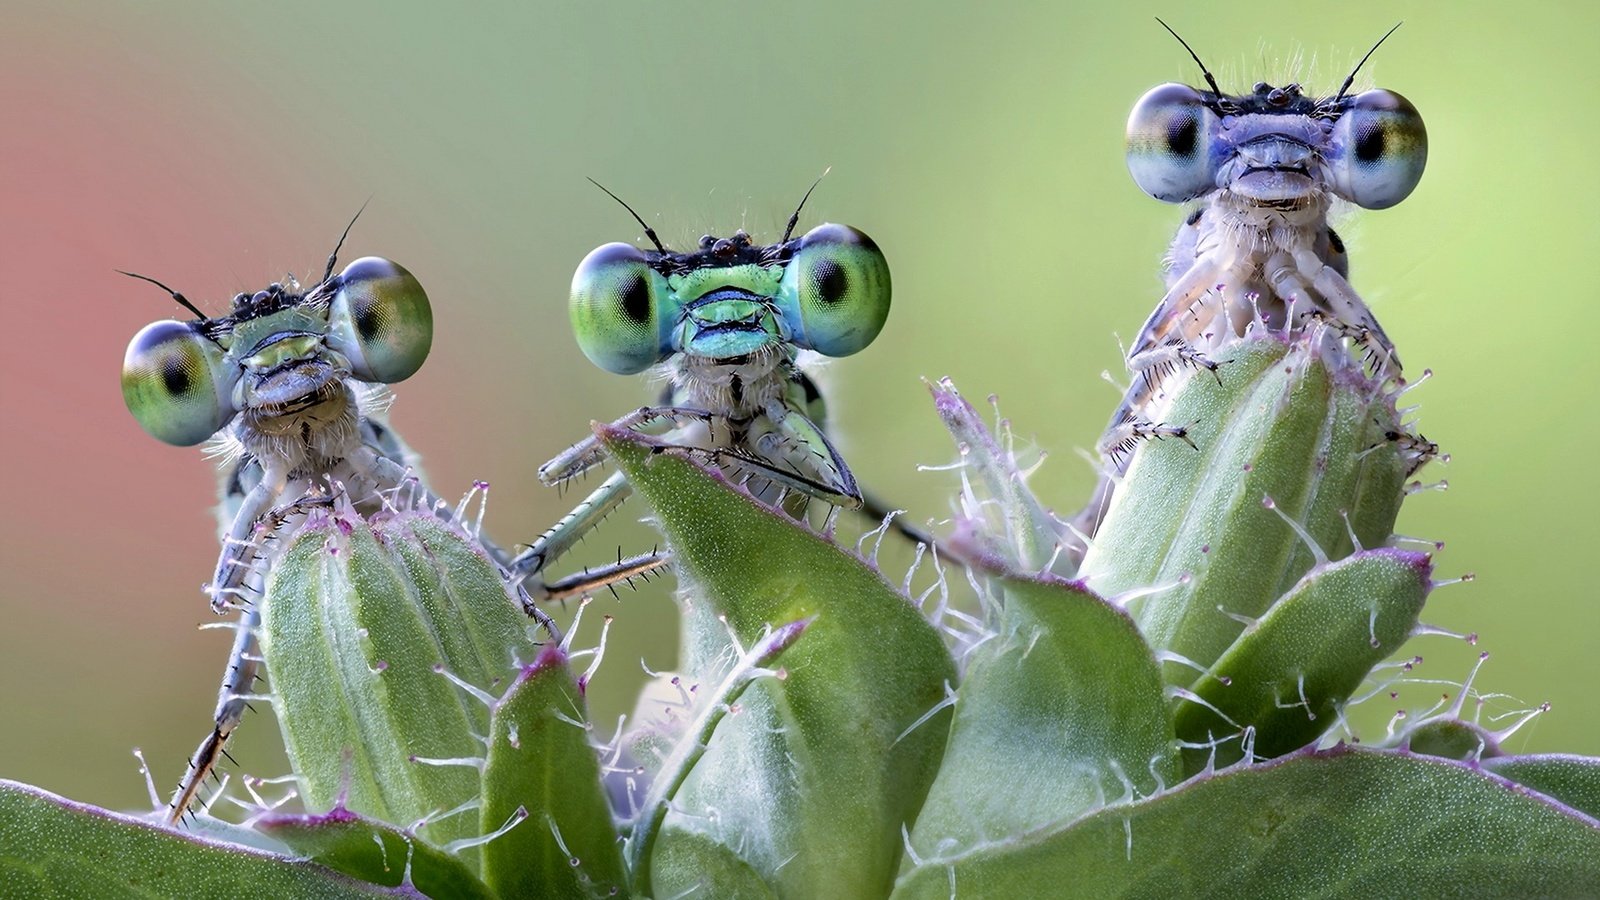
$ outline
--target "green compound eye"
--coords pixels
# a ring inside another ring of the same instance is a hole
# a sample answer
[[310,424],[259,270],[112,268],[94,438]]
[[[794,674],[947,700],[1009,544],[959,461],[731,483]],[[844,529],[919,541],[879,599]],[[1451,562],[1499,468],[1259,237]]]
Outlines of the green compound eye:
[[581,351],[596,365],[615,374],[637,374],[669,356],[671,350],[668,331],[674,323],[663,308],[670,300],[670,291],[663,276],[650,267],[645,252],[625,243],[608,243],[588,253],[573,276],[569,306],[570,320]]
[[237,375],[226,366],[223,351],[207,339],[190,323],[167,320],[146,325],[131,341],[125,355],[122,376],[122,388],[126,406],[145,431],[160,440],[180,447],[201,443],[220,431],[235,414],[230,401]]
[[1416,187],[1425,166],[1427,154],[1426,131],[1419,113],[1412,104],[1399,94],[1384,90],[1370,90],[1353,97],[1335,125],[1332,137],[1336,153],[1331,163],[1335,192],[1365,209],[1383,209],[1399,203]]
[[789,339],[799,345],[836,358],[856,353],[871,343],[885,324],[891,304],[891,277],[885,257],[868,235],[848,226],[825,223],[804,234],[784,273],[778,300]]
[[330,304],[327,343],[350,360],[352,375],[359,380],[386,384],[403,381],[420,369],[432,345],[433,319],[428,298],[416,278],[395,262],[377,257],[364,257],[349,264],[340,275],[340,286]]
[[1137,185],[1149,195],[1166,202],[1182,202],[1202,196],[1216,188],[1216,175],[1210,149],[1219,122],[1201,93],[1186,85],[1170,83],[1153,88],[1140,98],[1131,112],[1126,128],[1126,163]]

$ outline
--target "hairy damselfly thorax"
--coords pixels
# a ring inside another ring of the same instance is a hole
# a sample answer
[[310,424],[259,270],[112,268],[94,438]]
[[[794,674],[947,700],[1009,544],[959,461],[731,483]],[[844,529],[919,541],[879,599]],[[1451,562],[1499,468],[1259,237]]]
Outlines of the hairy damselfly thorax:
[[[263,590],[283,536],[295,530],[311,510],[328,507],[341,498],[363,517],[399,507],[427,510],[449,522],[458,512],[422,485],[410,452],[383,419],[387,386],[417,373],[432,346],[432,309],[419,281],[398,264],[375,256],[356,260],[335,275],[337,247],[318,283],[303,291],[292,278],[257,292],[237,294],[227,315],[209,318],[182,295],[158,284],[197,318],[154,322],[135,335],[125,357],[122,380],[126,405],[147,432],[168,443],[186,447],[208,441],[226,461],[221,481],[220,556],[206,590],[217,613],[239,610],[236,637],[222,684],[213,728],[194,755],[172,803],[171,819],[184,815],[252,699],[262,663],[258,640]],[[639,571],[637,565],[620,571],[601,570],[556,586],[535,583],[530,590],[540,597],[576,595]],[[518,594],[525,611],[554,635],[555,627],[526,590]],[[510,556],[484,540],[483,549],[504,567]]]
[[[1192,204],[1166,256],[1165,293],[1126,352],[1131,383],[1099,446],[1112,477],[1123,470],[1133,449],[1144,439],[1171,437],[1189,441],[1187,422],[1163,422],[1164,381],[1181,370],[1216,372],[1226,362],[1217,351],[1256,325],[1292,338],[1303,336],[1351,347],[1349,366],[1364,367],[1380,379],[1399,378],[1402,364],[1389,337],[1347,279],[1349,269],[1344,244],[1329,224],[1329,214],[1342,202],[1373,210],[1393,206],[1409,195],[1420,179],[1427,157],[1426,133],[1418,111],[1400,94],[1378,88],[1351,95],[1350,86],[1370,50],[1332,96],[1307,95],[1299,84],[1255,84],[1248,93],[1226,94],[1202,63],[1207,90],[1169,82],[1149,90],[1133,107],[1126,128],[1127,165],[1138,187],[1163,202]],[[1077,525],[1091,533],[1112,484],[1107,477]]]
[[[654,368],[667,383],[659,406],[641,408],[617,421],[624,428],[666,427],[660,443],[737,472],[755,495],[776,503],[785,497],[814,498],[837,507],[858,508],[863,496],[848,466],[823,431],[824,405],[815,385],[796,363],[802,349],[830,357],[850,356],[869,345],[887,321],[891,295],[890,272],[883,253],[867,235],[846,225],[824,224],[793,238],[801,209],[797,208],[778,242],[761,246],[742,230],[728,237],[704,236],[694,251],[671,252],[639,216],[653,249],[612,242],[592,251],[573,277],[569,308],[575,335],[584,354],[599,367],[618,374],[636,374]],[[515,572],[537,573],[629,495],[629,487],[616,473],[518,559]],[[559,485],[602,462],[598,442],[586,438],[540,468],[540,479]]]

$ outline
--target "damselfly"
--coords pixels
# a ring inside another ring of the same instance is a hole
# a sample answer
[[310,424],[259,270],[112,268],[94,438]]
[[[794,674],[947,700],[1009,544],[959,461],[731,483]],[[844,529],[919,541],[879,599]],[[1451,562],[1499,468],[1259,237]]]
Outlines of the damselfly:
[[[846,463],[823,430],[824,404],[815,383],[797,364],[797,352],[807,349],[828,357],[845,357],[866,348],[881,331],[890,310],[891,278],[885,255],[865,233],[845,225],[823,224],[792,238],[809,190],[776,243],[759,246],[741,229],[729,237],[703,236],[694,251],[673,252],[630,207],[654,249],[612,242],[589,253],[573,276],[569,310],[578,344],[591,362],[615,374],[636,374],[655,367],[668,381],[659,406],[641,408],[615,422],[621,428],[669,427],[661,440],[709,463],[738,470],[756,495],[780,504],[784,497],[816,498],[836,507],[863,508],[863,494]],[[530,546],[514,563],[513,574],[538,572],[626,499],[631,490],[620,474],[613,474],[572,512]],[[601,463],[603,454],[596,440],[588,437],[540,467],[539,476],[546,484],[561,484]]]
[[[187,811],[205,777],[212,772],[254,694],[261,662],[257,642],[262,588],[274,558],[275,542],[313,507],[329,505],[343,491],[361,514],[375,513],[405,490],[408,501],[449,521],[456,512],[421,484],[410,452],[383,419],[387,386],[416,374],[431,348],[433,319],[428,297],[410,272],[390,260],[364,256],[335,274],[337,245],[319,281],[306,291],[291,278],[254,293],[235,295],[228,315],[210,318],[181,294],[145,276],[196,317],[189,321],[164,320],[143,328],[128,346],[122,373],[123,394],[129,410],[150,435],[173,445],[192,446],[211,439],[213,449],[227,460],[221,483],[221,551],[208,591],[214,612],[241,611],[211,730],[191,760],[170,808],[174,822]],[[536,583],[531,590],[539,597],[579,595],[657,565],[652,555],[549,586]],[[554,636],[556,627],[523,590],[522,607]],[[486,542],[484,547],[505,566],[510,557]]]
[[[1367,209],[1383,209],[1401,202],[1419,182],[1427,158],[1426,132],[1418,111],[1399,93],[1378,89],[1349,94],[1357,73],[1384,39],[1368,51],[1332,97],[1309,97],[1296,82],[1277,87],[1260,81],[1247,94],[1228,95],[1180,36],[1205,78],[1207,90],[1169,82],[1151,89],[1135,104],[1127,123],[1127,165],[1137,185],[1153,197],[1171,203],[1193,203],[1167,254],[1166,292],[1128,349],[1127,364],[1133,380],[1105,435],[1100,448],[1113,472],[1122,470],[1134,445],[1145,438],[1188,437],[1184,423],[1160,423],[1156,411],[1163,379],[1181,369],[1217,371],[1216,350],[1256,322],[1291,336],[1315,331],[1329,340],[1352,340],[1377,377],[1398,377],[1401,366],[1392,342],[1349,282],[1345,246],[1329,224],[1329,213],[1341,199]],[[1102,507],[1111,481],[1104,480],[1090,511]],[[1091,531],[1096,519],[1080,517],[1079,526]]]

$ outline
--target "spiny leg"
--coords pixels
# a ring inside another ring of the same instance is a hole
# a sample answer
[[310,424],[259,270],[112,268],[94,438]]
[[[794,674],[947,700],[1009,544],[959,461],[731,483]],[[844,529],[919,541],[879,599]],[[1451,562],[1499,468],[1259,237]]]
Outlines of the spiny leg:
[[[187,811],[203,784],[226,754],[225,745],[242,718],[254,695],[251,691],[259,675],[258,629],[261,622],[260,604],[245,599],[221,687],[212,730],[198,747],[170,805],[169,824],[176,824]],[[268,487],[271,472],[251,491],[240,508],[229,535],[243,533],[251,536],[248,545],[236,545],[240,550],[249,549],[255,557],[276,536],[290,518],[313,507],[330,503],[327,497],[302,498],[287,506],[269,510],[261,509],[282,494]],[[251,574],[260,574],[246,566],[228,567],[229,596],[241,596]],[[241,519],[247,524],[241,529]]]
[[1172,337],[1165,342],[1130,357],[1126,364],[1132,379],[1122,401],[1114,413],[1107,431],[1107,437],[1118,427],[1141,418],[1139,411],[1145,407],[1158,391],[1165,380],[1181,368],[1205,369],[1221,382],[1218,370],[1222,363],[1210,359],[1182,338]]
[[1195,308],[1217,285],[1227,267],[1217,250],[1201,254],[1174,282],[1141,329],[1129,351],[1126,365],[1133,379],[1111,418],[1098,448],[1109,471],[1102,472],[1090,501],[1069,522],[1070,527],[1085,537],[1093,537],[1106,512],[1119,475],[1140,439],[1174,437],[1188,441],[1187,426],[1176,427],[1153,424],[1140,414],[1166,377],[1169,366],[1190,365],[1211,371],[1215,376],[1218,365],[1189,344],[1207,324]]
[[593,568],[586,567],[582,572],[549,582],[535,578],[545,567],[570,548],[631,495],[632,489],[620,473],[615,473],[525,550],[504,565],[512,582],[522,594],[525,604],[531,606],[536,600],[560,600],[592,594],[621,582],[631,584],[633,577],[647,577],[671,564],[670,554],[659,549],[625,558],[619,557],[615,563]]
[[188,811],[203,784],[226,754],[225,745],[248,707],[248,690],[259,676],[259,657],[256,634],[260,621],[259,606],[253,605],[243,611],[236,625],[237,632],[219,694],[219,699],[214,718],[214,728],[203,740],[188,762],[188,768],[169,806],[168,824],[177,824]]
[[222,538],[222,548],[211,583],[206,587],[213,611],[220,615],[237,606],[247,605],[250,601],[242,595],[241,588],[258,561],[264,544],[256,533],[258,528],[266,519],[268,513],[283,495],[288,483],[288,471],[280,466],[268,466],[263,472],[261,480],[242,500],[229,528]]
[[1399,375],[1402,365],[1394,346],[1369,308],[1344,277],[1333,266],[1323,265],[1313,277],[1312,285],[1335,308],[1335,312],[1344,309],[1358,310],[1363,318],[1358,324],[1372,333],[1377,339],[1380,354],[1382,358],[1379,371],[1384,374]]
[[[626,559],[550,583],[529,580],[568,550],[630,496],[633,490],[620,473],[615,473],[515,558],[504,564],[514,582],[538,599],[562,599],[589,593],[663,568],[671,562],[668,554],[659,550]],[[604,450],[592,434],[541,466],[538,475],[545,484],[561,484],[603,462]],[[704,410],[675,406],[642,407],[612,422],[613,428],[641,429],[662,421],[711,423],[714,417]]]
[[650,552],[625,558],[619,557],[617,561],[598,568],[585,567],[584,571],[550,582],[541,582],[539,586],[540,593],[538,599],[551,600],[568,600],[597,593],[600,588],[609,587],[619,582],[632,583],[632,578],[647,578],[670,564],[670,556],[663,551],[655,550]]
[[1292,256],[1284,251],[1271,256],[1263,267],[1263,273],[1275,292],[1287,302],[1294,304],[1304,303],[1307,308],[1300,314],[1309,316],[1319,310],[1324,311],[1340,322],[1367,330],[1377,339],[1380,350],[1379,372],[1386,374],[1398,374],[1400,362],[1394,348],[1365,303],[1337,271],[1309,252]]
[[[553,485],[565,482],[600,464],[604,458],[604,452],[595,436],[590,435],[542,465],[537,475],[544,484]],[[663,420],[670,420],[676,423],[687,420],[709,423],[714,417],[707,411],[685,407],[659,406],[640,408],[612,422],[613,428],[638,430]]]
[[1100,451],[1119,472],[1125,471],[1125,464],[1139,444],[1147,441],[1174,438],[1187,444],[1192,448],[1198,449],[1189,432],[1191,425],[1177,426],[1153,423],[1140,418],[1133,418],[1111,429],[1103,436]]
[[1184,325],[1183,318],[1206,293],[1216,287],[1215,281],[1222,271],[1222,267],[1215,253],[1209,253],[1200,257],[1171,287],[1143,325],[1129,351],[1130,359],[1167,341],[1172,329]]
[[[1099,449],[1103,460],[1100,477],[1088,503],[1067,522],[1069,529],[1091,542],[1108,510],[1112,495],[1138,444],[1149,440],[1178,439],[1198,450],[1189,432],[1193,424],[1184,426],[1157,425],[1129,413],[1126,418],[1110,427],[1102,437]],[[1081,563],[1082,554],[1069,549],[1069,558]],[[1082,552],[1088,552],[1085,544]]]
[[568,550],[607,515],[621,505],[632,493],[631,487],[621,473],[614,473],[575,507],[513,560],[508,567],[513,579],[520,583],[535,575]]

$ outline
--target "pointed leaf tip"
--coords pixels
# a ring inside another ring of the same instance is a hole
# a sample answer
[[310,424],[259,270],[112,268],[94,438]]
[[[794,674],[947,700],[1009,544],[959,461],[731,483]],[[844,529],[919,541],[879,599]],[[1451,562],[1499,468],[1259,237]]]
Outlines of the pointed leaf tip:
[[520,678],[526,679],[543,670],[567,665],[569,661],[569,655],[560,643],[551,641],[543,646],[534,662],[524,667]]

